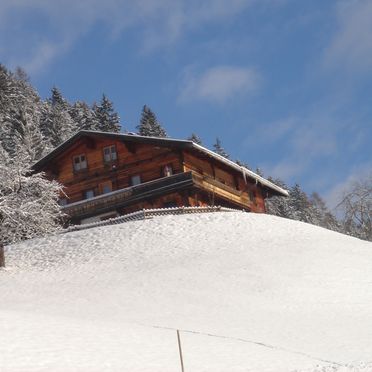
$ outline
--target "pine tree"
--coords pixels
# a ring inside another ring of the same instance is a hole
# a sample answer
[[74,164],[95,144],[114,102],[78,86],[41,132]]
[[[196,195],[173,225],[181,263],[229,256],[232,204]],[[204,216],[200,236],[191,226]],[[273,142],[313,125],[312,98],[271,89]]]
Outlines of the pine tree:
[[262,168],[256,167],[255,173],[260,176],[263,177],[264,175],[262,170],[260,169]]
[[[289,197],[281,196],[274,196],[265,200],[266,209],[267,213],[281,217],[287,218],[291,218],[291,214],[289,202]],[[269,176],[269,181],[282,188],[285,190],[288,188],[284,181],[280,179],[274,179]]]
[[187,138],[187,140],[191,141],[199,145],[202,145],[202,141],[200,137],[197,134],[193,133],[192,133],[190,137]]
[[121,128],[120,123],[120,119],[118,115],[115,111],[112,102],[103,94],[100,104],[93,104],[93,111],[97,119],[98,123],[97,130],[105,132],[120,132]]
[[289,218],[309,223],[311,223],[315,220],[312,208],[309,200],[305,192],[303,192],[299,184],[296,183],[289,191],[289,203],[290,213]]
[[69,105],[68,103],[63,97],[61,93],[57,87],[55,85],[51,90],[51,95],[50,102],[52,106],[60,106],[64,108],[64,109],[68,109]]
[[53,87],[51,92],[52,92],[51,98],[46,103],[43,108],[42,116],[40,122],[40,128],[42,133],[47,139],[50,145],[51,149],[57,146],[69,138],[74,133],[78,130],[77,126],[70,115],[70,105],[63,97],[57,87]]
[[70,115],[74,121],[77,127],[77,130],[100,130],[100,125],[97,117],[94,110],[89,107],[89,105],[82,101],[76,101],[72,106],[70,110]]
[[139,135],[143,136],[162,137],[167,137],[167,134],[165,130],[158,121],[155,114],[148,106],[144,105],[141,115],[140,123],[137,127]]
[[217,136],[216,141],[216,142],[213,146],[215,154],[216,153],[228,159],[229,159],[229,155],[224,149],[222,146],[220,139]]
[[238,159],[235,161],[237,165],[241,166],[249,170],[251,170],[251,168],[248,163],[245,162]]
[[15,71],[14,75],[16,79],[24,82],[29,83],[30,80],[28,75],[26,71],[20,67],[18,65],[15,70]]

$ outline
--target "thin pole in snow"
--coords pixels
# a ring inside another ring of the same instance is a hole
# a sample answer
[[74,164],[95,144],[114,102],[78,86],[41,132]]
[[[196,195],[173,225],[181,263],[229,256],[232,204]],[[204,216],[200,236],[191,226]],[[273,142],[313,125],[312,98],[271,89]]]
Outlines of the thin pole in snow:
[[180,336],[180,332],[181,331],[177,330],[178,347],[179,349],[180,359],[181,367],[181,371],[184,372],[184,368],[183,359],[181,343]]
[[0,243],[0,267],[5,267],[5,258],[4,247],[2,243]]

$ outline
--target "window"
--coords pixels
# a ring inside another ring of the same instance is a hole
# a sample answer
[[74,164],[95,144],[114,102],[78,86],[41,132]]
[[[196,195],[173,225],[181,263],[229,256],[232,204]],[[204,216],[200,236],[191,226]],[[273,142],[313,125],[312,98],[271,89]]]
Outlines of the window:
[[255,203],[256,201],[255,193],[253,191],[249,190],[248,192],[249,196],[251,202]]
[[105,181],[107,182],[100,183],[99,186],[99,190],[101,194],[106,194],[111,192],[112,190],[112,182],[110,181]]
[[86,190],[84,193],[84,197],[85,199],[89,199],[94,197],[94,190],[90,189],[92,190]]
[[168,177],[172,175],[173,174],[173,170],[171,164],[168,164],[163,167],[163,175],[164,177]]
[[74,171],[78,171],[83,170],[87,168],[87,163],[85,154],[81,154],[73,157],[73,165]]
[[131,177],[131,185],[133,186],[141,184],[141,179],[140,175],[135,175]]
[[116,146],[114,145],[106,147],[103,148],[104,160],[106,162],[111,162],[117,160],[117,157]]

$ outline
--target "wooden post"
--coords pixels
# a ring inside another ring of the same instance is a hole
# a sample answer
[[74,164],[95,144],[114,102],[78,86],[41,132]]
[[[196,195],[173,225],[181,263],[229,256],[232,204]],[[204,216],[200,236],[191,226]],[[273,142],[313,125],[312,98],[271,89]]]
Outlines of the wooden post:
[[184,367],[183,360],[182,349],[181,345],[180,334],[179,330],[177,330],[178,347],[179,349],[180,359],[181,367],[181,371],[184,372]]
[[5,260],[4,247],[2,243],[0,243],[0,267],[5,267]]

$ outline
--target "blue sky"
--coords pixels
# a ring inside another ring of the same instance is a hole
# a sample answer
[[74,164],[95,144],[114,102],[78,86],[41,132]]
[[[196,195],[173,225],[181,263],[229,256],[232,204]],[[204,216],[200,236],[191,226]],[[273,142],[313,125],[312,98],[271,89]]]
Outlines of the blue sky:
[[152,108],[171,137],[184,138],[196,131],[207,147],[211,147],[218,135],[233,159],[245,160],[252,168],[259,167],[265,174],[279,177],[289,184],[297,182],[308,192],[319,191],[332,206],[340,192],[348,183],[372,170],[372,0],[331,1],[265,0],[143,0],[137,1],[121,0],[1,0],[0,15],[0,61],[10,68],[20,65],[29,73],[32,82],[44,99],[55,84],[69,101],[84,100],[90,103],[100,99],[103,92],[112,100],[121,117],[123,127],[133,132],[138,122],[144,103]]

